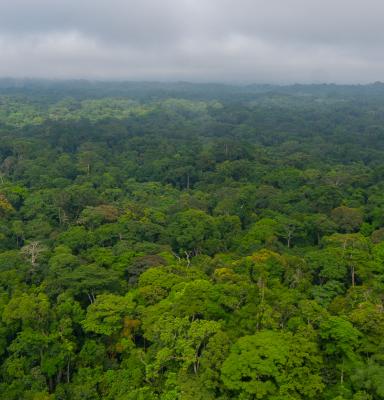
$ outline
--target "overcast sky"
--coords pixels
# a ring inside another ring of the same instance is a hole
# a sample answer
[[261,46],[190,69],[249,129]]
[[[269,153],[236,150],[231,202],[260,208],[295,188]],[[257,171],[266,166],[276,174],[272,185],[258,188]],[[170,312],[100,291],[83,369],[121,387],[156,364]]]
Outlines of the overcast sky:
[[384,80],[384,2],[380,0],[0,0],[0,76],[27,77],[149,80],[174,80],[273,83],[314,82],[361,83]]

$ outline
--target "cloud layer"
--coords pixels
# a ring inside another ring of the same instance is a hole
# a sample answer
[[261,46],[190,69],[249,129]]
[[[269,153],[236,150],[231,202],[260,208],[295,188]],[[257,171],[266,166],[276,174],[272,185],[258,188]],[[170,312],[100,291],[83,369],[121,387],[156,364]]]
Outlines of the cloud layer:
[[377,0],[207,0],[0,0],[0,76],[66,78],[209,81],[277,83],[308,82],[364,83],[384,79],[384,2]]

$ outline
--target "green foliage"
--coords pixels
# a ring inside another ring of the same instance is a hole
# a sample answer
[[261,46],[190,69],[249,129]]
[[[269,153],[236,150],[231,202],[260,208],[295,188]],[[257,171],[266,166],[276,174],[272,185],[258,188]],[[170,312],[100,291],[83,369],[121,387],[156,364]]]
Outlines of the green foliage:
[[294,398],[315,398],[323,388],[322,380],[319,374],[319,367],[321,360],[317,353],[315,344],[300,336],[293,336],[288,333],[280,333],[272,331],[261,331],[252,336],[245,336],[239,339],[233,347],[229,356],[222,365],[222,378],[225,385],[231,390],[240,394],[240,398],[277,399],[286,396]]
[[330,85],[282,87],[118,83],[27,83],[20,87],[2,86],[0,81],[0,398],[10,400],[204,400],[254,399],[384,400],[384,278],[384,174],[383,85],[354,87]]
[[133,314],[134,307],[134,303],[129,295],[122,297],[111,294],[100,294],[96,299],[88,308],[86,317],[82,324],[85,330],[86,331],[106,335],[111,335],[116,332],[123,329],[123,318]]

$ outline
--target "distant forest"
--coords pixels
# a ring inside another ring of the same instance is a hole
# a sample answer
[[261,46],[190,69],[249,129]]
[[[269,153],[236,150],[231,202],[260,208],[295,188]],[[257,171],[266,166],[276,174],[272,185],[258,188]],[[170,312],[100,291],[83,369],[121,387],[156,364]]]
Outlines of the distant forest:
[[384,400],[384,83],[354,86],[320,85],[249,85],[21,80],[0,79],[0,399],[10,400]]

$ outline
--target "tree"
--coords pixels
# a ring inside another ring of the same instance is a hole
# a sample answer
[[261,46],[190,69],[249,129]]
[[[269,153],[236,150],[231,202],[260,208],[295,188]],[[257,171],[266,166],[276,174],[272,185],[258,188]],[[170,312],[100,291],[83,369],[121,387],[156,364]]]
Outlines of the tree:
[[169,226],[168,232],[174,249],[182,255],[186,252],[195,255],[205,251],[212,253],[218,245],[219,234],[214,219],[202,211],[191,209],[186,211],[176,214]]
[[14,211],[14,209],[12,205],[9,202],[4,195],[0,193],[0,217],[4,217],[7,215],[8,215]]
[[332,210],[331,215],[332,219],[342,232],[348,233],[352,232],[356,232],[362,223],[363,219],[361,211],[357,209],[344,206],[340,206]]
[[286,396],[293,396],[297,398],[315,398],[323,388],[319,372],[320,362],[315,345],[303,337],[293,336],[287,333],[282,333],[271,331],[261,331],[253,335],[240,338],[232,348],[229,356],[224,362],[221,370],[223,382],[227,388],[235,393],[239,393],[245,397],[261,399],[280,398]]
[[40,242],[36,241],[32,241],[21,249],[21,253],[26,257],[28,258],[33,268],[35,269],[38,264],[38,261],[39,257],[46,249]]
[[124,297],[118,296],[111,294],[101,294],[96,297],[96,299],[88,308],[86,317],[82,324],[85,330],[88,331],[109,336],[122,330],[124,326],[123,324],[124,318],[127,318],[132,315],[136,304],[132,301],[132,296],[128,295]]
[[118,274],[114,271],[103,268],[93,264],[82,265],[74,270],[63,273],[54,282],[58,288],[64,288],[74,295],[80,297],[85,295],[89,302],[92,303],[96,300],[96,296],[106,290],[116,290],[121,286],[118,278]]
[[278,236],[286,240],[286,244],[288,248],[290,248],[292,244],[293,239],[299,234],[300,229],[302,229],[302,224],[298,221],[295,219],[287,217],[286,217],[282,215],[276,218],[276,220],[278,224]]
[[111,222],[115,222],[118,218],[118,209],[113,206],[105,204],[106,205],[101,205],[93,207],[87,206],[81,213],[77,223],[82,224],[88,226],[86,227],[94,228],[105,223]]
[[339,372],[339,381],[341,385],[344,383],[346,371],[351,370],[351,366],[358,358],[358,357],[355,351],[358,345],[358,340],[361,334],[349,321],[343,318],[334,316],[330,316],[327,320],[323,321],[320,327],[320,337],[322,337],[325,354],[331,357],[332,363],[330,367],[336,366]]
[[154,377],[159,371],[167,366],[170,369],[175,362],[180,364],[181,371],[187,372],[191,368],[194,374],[198,373],[201,361],[201,356],[211,337],[220,331],[220,323],[216,321],[201,320],[197,320],[190,322],[187,317],[181,318],[168,318],[165,316],[161,318],[161,323],[155,328],[154,333],[157,337],[159,346],[154,363],[148,367],[149,377]]

